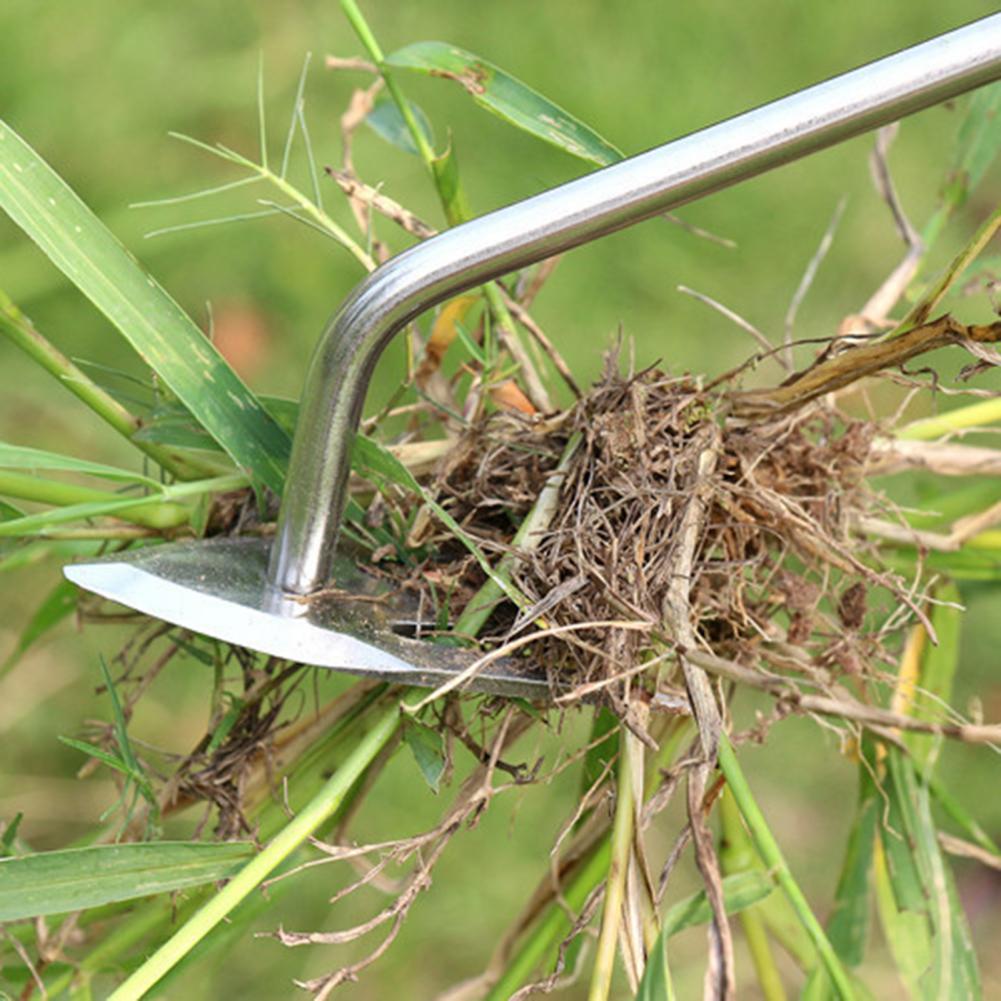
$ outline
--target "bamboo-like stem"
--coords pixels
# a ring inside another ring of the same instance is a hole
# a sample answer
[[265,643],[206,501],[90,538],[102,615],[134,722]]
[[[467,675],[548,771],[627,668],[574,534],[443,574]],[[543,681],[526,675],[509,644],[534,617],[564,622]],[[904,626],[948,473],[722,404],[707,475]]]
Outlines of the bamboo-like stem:
[[839,1001],[855,1001],[855,995],[844,969],[823,929],[794,878],[769,827],[752,793],[725,732],[720,735],[718,751],[718,762],[760,857],[771,872],[788,899],[800,922],[810,937],[826,970],[833,990]]
[[294,851],[333,816],[355,783],[395,734],[399,720],[399,708],[395,703],[376,720],[371,730],[307,806],[292,819],[253,860],[244,867],[221,891],[208,902],[144,963],[125,980],[110,996],[110,1001],[139,1001],[171,969]]
[[133,434],[141,428],[141,421],[93,381],[77,366],[50,343],[4,293],[0,291],[0,332],[44,369],[56,378],[99,417],[136,447],[168,472],[181,479],[192,479],[218,472],[215,467],[202,464],[194,457],[180,456],[168,449],[151,442],[135,439]]
[[145,497],[136,499],[43,479],[26,474],[0,471],[0,494],[58,505],[53,509],[0,522],[0,537],[18,537],[41,534],[56,524],[93,517],[114,516],[142,524],[152,523],[151,527],[160,528],[176,527],[187,522],[191,513],[189,509],[174,502],[206,494],[239,489],[247,485],[247,476],[238,473],[201,480],[173,484]]
[[374,34],[354,0],[341,0],[341,7],[353,29],[376,65],[377,72],[381,75],[387,89],[398,108],[413,139],[421,159],[429,166],[435,155],[423,131],[419,126],[411,104],[406,99],[391,73],[383,66],[384,54]]
[[[47,479],[34,475],[0,469],[0,495],[62,507],[71,505],[125,502],[128,498],[121,495],[73,484]],[[188,508],[180,504],[165,502],[152,504],[140,502],[141,506],[120,506],[113,512],[116,517],[148,528],[161,529],[172,528],[187,523],[191,514]]]
[[632,779],[632,756],[629,752],[629,742],[638,740],[624,726],[620,730],[620,744],[617,777],[616,807],[612,833],[603,914],[587,1001],[608,1001],[623,910],[626,879],[631,851],[636,811],[635,797],[637,792]]

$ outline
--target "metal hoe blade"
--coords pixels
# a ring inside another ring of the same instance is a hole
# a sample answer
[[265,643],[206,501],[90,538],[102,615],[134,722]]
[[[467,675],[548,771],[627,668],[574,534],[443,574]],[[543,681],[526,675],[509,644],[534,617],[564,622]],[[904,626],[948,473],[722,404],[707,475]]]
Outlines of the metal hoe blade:
[[[304,598],[339,578],[347,591],[359,584],[357,571],[347,572],[335,554],[350,467],[350,449],[375,361],[398,331],[426,309],[465,290],[1001,78],[1001,14],[994,15],[447,231],[389,260],[359,285],[335,314],[319,342],[307,376],[275,540],[269,552],[262,541],[227,540],[166,546],[121,554],[110,560],[68,567],[65,574],[83,588],[185,628],[283,658],[413,685],[438,685],[470,665],[474,655],[396,636],[387,620],[360,612],[356,602]],[[491,664],[469,684],[475,689],[539,699],[549,692],[541,676],[524,673],[516,661]]]
[[[438,687],[471,666],[478,659],[473,653],[395,634],[391,613],[380,606],[378,584],[365,576],[347,559],[336,560],[333,586],[315,597],[285,596],[267,585],[268,544],[262,539],[232,538],[149,547],[111,559],[66,567],[65,576],[82,587],[150,616],[223,641],[291,661],[421,687]],[[533,673],[509,658],[486,665],[475,677],[475,690],[536,700],[549,694],[545,675]]]

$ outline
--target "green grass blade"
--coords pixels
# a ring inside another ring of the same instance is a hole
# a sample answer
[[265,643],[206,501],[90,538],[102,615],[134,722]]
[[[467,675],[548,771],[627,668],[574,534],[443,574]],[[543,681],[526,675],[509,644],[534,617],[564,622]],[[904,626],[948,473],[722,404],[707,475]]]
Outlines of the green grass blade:
[[1001,151],[1001,131],[997,127],[998,116],[1001,111],[1001,83],[977,90],[968,100],[965,114],[960,124],[956,138],[952,165],[947,174],[947,181],[941,193],[941,203],[926,227],[922,237],[929,246],[937,237],[943,226],[956,209],[963,205],[971,193],[980,183],[988,168]]
[[[923,561],[924,572],[933,572],[945,575],[957,581],[969,581],[996,582],[1001,581],[1001,552],[972,549],[968,546],[957,552],[928,552]],[[915,558],[905,553],[895,553],[887,547],[884,555],[887,566],[904,574],[913,574],[915,569]]]
[[[926,645],[921,665],[920,685],[915,693],[910,714],[920,719],[931,721],[941,721],[943,710],[951,698],[954,678],[959,662],[959,647],[963,613],[960,592],[954,584],[948,583],[936,589],[935,598],[947,604],[936,604],[931,613],[931,622],[939,642],[935,645]],[[930,734],[908,733],[904,739],[919,770],[924,771],[931,758],[937,739]]]
[[999,208],[982,225],[967,244],[956,256],[938,279],[934,282],[908,314],[904,321],[887,335],[887,340],[930,319],[933,312],[956,281],[973,263],[990,242],[1001,227],[1001,208]]
[[44,915],[58,914],[176,890],[215,881],[230,876],[255,854],[253,844],[236,842],[213,844],[186,842],[163,842],[152,844],[105,845],[41,853],[0,861],[0,921],[17,921]]
[[[392,98],[384,96],[376,100],[371,112],[366,116],[365,123],[378,136],[391,145],[412,155],[419,156],[420,152],[410,132],[408,125],[398,107]],[[425,113],[416,105],[411,102],[410,106],[420,130],[429,146],[433,146],[433,135],[430,123]]]
[[400,709],[394,704],[372,723],[372,727],[347,758],[311,801],[289,821],[264,849],[250,860],[219,893],[214,896],[110,996],[115,1001],[132,1001],[145,997],[151,988],[182,959],[221,921],[265,880],[294,851],[334,815],[357,781],[387,745],[397,731]]
[[664,935],[659,935],[656,942],[647,959],[647,964],[636,994],[635,1001],[675,1001],[676,996],[671,978],[667,956],[666,941]]
[[465,88],[477,104],[513,125],[575,156],[600,166],[605,166],[622,159],[622,153],[595,131],[524,83],[493,64],[455,46],[439,41],[425,41],[409,45],[385,57],[384,64],[396,68],[402,68],[453,80]]
[[882,800],[873,782],[871,761],[865,760],[859,764],[859,795],[855,818],[849,835],[835,896],[834,906],[827,923],[827,931],[832,947],[847,967],[857,968],[863,961],[868,940],[871,906],[873,856],[875,851],[877,824],[883,807]]
[[13,650],[0,665],[0,678],[12,668],[29,648],[47,632],[64,620],[77,606],[77,588],[65,580],[60,580],[49,593],[24,627]]
[[[888,750],[886,792],[890,800],[889,821],[882,838],[888,864],[885,871],[892,898],[881,900],[881,913],[896,961],[918,997],[932,998],[959,997],[976,1001],[983,995],[968,925],[939,845],[933,820],[928,786],[919,781],[913,761],[894,747]],[[913,961],[914,954],[924,957],[923,966]]]
[[[759,870],[742,872],[725,877],[722,882],[726,913],[736,914],[766,898],[775,890],[775,882],[767,872]],[[712,918],[711,906],[704,890],[700,890],[669,908],[664,915],[662,926],[662,936],[669,938],[695,925],[707,924]]]
[[181,307],[158,285],[42,158],[4,123],[0,122],[0,206],[110,321],[186,405],[206,429],[254,480],[280,493],[290,448],[288,438]]
[[107,499],[89,500],[10,520],[0,522],[0,537],[22,537],[32,535],[42,535],[49,530],[73,521],[98,517],[113,516],[158,529],[176,527],[187,522],[191,510],[175,502],[211,493],[239,489],[247,485],[247,480],[241,473],[193,482],[177,484],[164,488],[159,493],[140,498],[109,495]]
[[598,706],[594,711],[587,751],[584,758],[580,790],[582,797],[601,778],[610,774],[612,762],[618,752],[618,720],[607,706]]
[[[699,891],[670,907],[664,915],[661,931],[651,951],[645,971],[634,1001],[669,1001],[675,997],[668,967],[666,947],[667,939],[691,927],[708,923],[712,918],[712,910],[705,891]],[[722,882],[726,912],[732,916],[766,898],[776,889],[768,874],[762,871],[738,873],[724,878]]]
[[810,937],[829,978],[833,992],[840,1001],[855,1001],[856,995],[845,970],[840,960],[792,874],[744,776],[728,738],[724,732],[720,739],[718,754],[719,767],[735,800],[759,855],[788,899],[804,929]]
[[1001,847],[972,815],[953,795],[937,776],[932,775],[928,785],[933,799],[947,816],[954,822],[967,838],[991,853],[997,855],[1001,854]]
[[34,472],[47,471],[61,471],[79,473],[123,482],[144,484],[159,490],[161,485],[156,481],[140,473],[38,449],[20,446],[0,441],[0,468],[26,470]]
[[[0,289],[0,334],[9,340],[44,370],[59,380],[60,384],[132,444],[137,445],[133,436],[140,424],[140,419],[128,411],[114,396],[88,377],[84,371],[64,355],[41,334],[26,315]],[[193,478],[203,471],[192,464],[190,457],[184,457],[152,445],[139,443],[137,447],[167,471],[183,479]]]

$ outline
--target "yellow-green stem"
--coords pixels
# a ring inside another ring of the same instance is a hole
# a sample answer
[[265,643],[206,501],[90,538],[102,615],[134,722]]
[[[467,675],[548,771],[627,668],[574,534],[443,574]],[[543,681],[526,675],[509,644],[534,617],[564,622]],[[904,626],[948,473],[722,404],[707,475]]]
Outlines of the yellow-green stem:
[[991,399],[957,408],[944,413],[914,421],[895,432],[894,437],[905,440],[933,440],[963,430],[990,425],[1001,420],[1001,399]]
[[631,756],[628,752],[628,742],[637,739],[623,727],[620,731],[620,741],[617,777],[616,807],[611,840],[611,854],[607,877],[603,914],[587,1001],[607,1001],[610,992],[612,975],[622,916],[626,878],[631,850],[634,825],[636,791],[633,786]]
[[[760,905],[754,905],[741,911],[739,917],[761,990],[765,1001],[786,1001],[786,995],[772,950]],[[720,862],[726,874],[762,869],[741,821],[739,811],[729,790],[725,790],[720,799],[720,813],[724,842],[720,852]]]
[[[125,500],[121,495],[68,483],[52,480],[29,474],[0,470],[0,495],[62,507],[71,505],[93,503],[113,503]],[[190,515],[189,509],[180,504],[164,502],[153,504],[144,503],[140,506],[122,506],[113,511],[115,517],[150,528],[163,529],[175,527],[187,523]]]
[[371,730],[307,806],[292,819],[253,860],[244,867],[233,879],[113,992],[108,1001],[138,1001],[206,935],[267,878],[284,860],[333,816],[352,787],[397,731],[400,715],[395,703],[376,720]]

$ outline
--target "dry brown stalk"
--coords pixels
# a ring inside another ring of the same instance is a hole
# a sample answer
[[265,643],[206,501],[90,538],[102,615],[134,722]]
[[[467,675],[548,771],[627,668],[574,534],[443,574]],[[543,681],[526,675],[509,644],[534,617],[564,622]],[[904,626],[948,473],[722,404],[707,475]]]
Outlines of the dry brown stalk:
[[985,325],[963,325],[947,314],[933,321],[920,325],[888,339],[849,347],[839,352],[835,350],[840,342],[835,341],[817,362],[804,371],[796,373],[776,388],[733,392],[730,397],[734,417],[750,419],[776,416],[801,408],[818,397],[841,388],[882,370],[898,367],[920,354],[953,344],[958,344],[972,351],[978,345],[998,342],[1001,338],[1001,321]]
[[353,204],[357,203],[373,209],[397,224],[405,231],[420,239],[426,239],[436,234],[435,230],[397,202],[361,181],[347,170],[339,170],[328,166],[323,169]]

